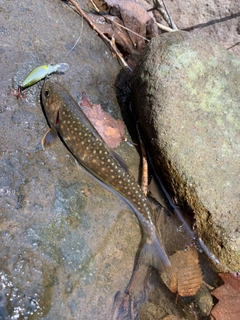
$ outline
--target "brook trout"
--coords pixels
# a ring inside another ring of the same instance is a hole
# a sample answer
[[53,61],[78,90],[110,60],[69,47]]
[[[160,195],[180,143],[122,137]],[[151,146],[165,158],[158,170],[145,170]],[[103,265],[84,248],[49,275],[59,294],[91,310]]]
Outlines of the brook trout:
[[106,145],[101,137],[70,94],[65,89],[61,84],[48,80],[44,84],[42,90],[42,103],[48,122],[50,129],[45,135],[42,142],[44,148],[50,145],[55,137],[59,135],[76,160],[92,175],[102,184],[113,192],[120,196],[131,208],[136,215],[142,228],[143,240],[139,258],[147,264],[161,270],[170,265],[170,262],[156,235],[155,227],[152,221],[152,209],[148,201],[134,178],[121,163],[113,151]]

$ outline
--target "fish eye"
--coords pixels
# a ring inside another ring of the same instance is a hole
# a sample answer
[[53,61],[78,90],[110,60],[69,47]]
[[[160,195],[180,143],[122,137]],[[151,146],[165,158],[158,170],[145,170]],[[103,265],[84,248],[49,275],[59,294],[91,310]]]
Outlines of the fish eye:
[[46,98],[49,98],[50,94],[50,91],[49,90],[45,90],[45,94],[44,92]]

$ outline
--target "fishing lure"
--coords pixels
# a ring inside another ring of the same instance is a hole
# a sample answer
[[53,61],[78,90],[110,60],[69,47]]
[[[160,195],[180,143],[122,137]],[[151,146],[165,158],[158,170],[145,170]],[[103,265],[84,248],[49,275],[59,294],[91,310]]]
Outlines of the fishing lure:
[[67,63],[61,63],[54,65],[50,64],[48,65],[44,65],[37,67],[30,72],[23,82],[22,85],[18,85],[18,88],[17,93],[13,94],[18,98],[25,95],[22,95],[22,90],[23,90],[33,85],[43,79],[47,76],[55,72],[64,72],[68,70],[69,66]]

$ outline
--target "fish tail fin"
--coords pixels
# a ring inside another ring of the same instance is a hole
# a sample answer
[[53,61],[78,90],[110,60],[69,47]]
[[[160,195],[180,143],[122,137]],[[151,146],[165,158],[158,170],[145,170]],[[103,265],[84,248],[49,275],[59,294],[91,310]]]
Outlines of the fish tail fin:
[[150,265],[160,271],[162,271],[167,268],[171,266],[171,263],[165,251],[161,245],[155,234],[154,236],[150,238],[146,238],[146,240],[140,252],[139,261],[141,263],[147,264]]

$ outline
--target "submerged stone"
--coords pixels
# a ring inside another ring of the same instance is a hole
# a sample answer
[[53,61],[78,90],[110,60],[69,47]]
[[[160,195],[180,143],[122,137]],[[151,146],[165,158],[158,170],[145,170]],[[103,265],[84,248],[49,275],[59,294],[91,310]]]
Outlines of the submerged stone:
[[239,110],[240,100],[240,60],[208,39],[195,34],[180,31],[166,34],[152,40],[134,72],[132,83],[133,107],[137,118],[141,124],[147,145],[150,150],[157,172],[164,172],[165,177],[174,187],[181,203],[187,202],[194,211],[198,233],[202,238],[210,250],[229,271],[239,271],[240,259],[240,187],[239,183],[240,169],[239,161],[240,153],[240,114]]

